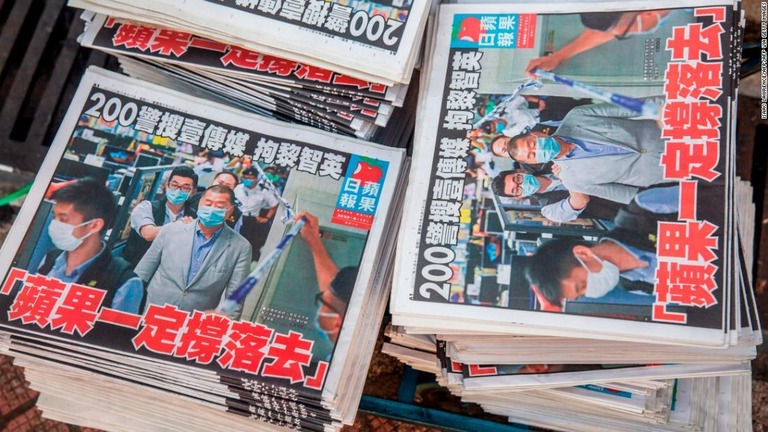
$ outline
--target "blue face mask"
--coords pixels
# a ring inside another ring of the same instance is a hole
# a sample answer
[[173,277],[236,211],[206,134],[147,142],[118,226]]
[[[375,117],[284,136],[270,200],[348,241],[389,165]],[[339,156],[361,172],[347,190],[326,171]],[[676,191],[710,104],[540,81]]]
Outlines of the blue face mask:
[[537,193],[540,187],[540,182],[536,176],[528,174],[523,174],[523,180],[521,186],[521,196],[527,197]]
[[242,182],[243,186],[247,188],[252,188],[255,184],[255,180],[251,179],[243,179]]
[[188,198],[191,192],[184,192],[180,190],[174,190],[169,188],[166,192],[166,198],[168,202],[174,205],[178,205],[184,203]]
[[216,208],[211,206],[204,206],[200,205],[198,209],[198,218],[202,225],[206,227],[211,228],[215,227],[224,223],[225,218],[227,209]]
[[537,146],[535,152],[537,163],[545,163],[554,160],[561,150],[561,146],[554,137],[543,137],[539,138],[536,138]]

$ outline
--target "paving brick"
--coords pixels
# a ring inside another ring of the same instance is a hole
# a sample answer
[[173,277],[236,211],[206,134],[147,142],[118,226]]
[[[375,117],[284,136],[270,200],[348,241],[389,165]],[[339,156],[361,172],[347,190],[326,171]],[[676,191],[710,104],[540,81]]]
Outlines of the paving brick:
[[7,418],[20,408],[26,405],[33,406],[38,394],[30,389],[24,377],[22,369],[13,365],[10,357],[4,356],[0,356],[0,418]]

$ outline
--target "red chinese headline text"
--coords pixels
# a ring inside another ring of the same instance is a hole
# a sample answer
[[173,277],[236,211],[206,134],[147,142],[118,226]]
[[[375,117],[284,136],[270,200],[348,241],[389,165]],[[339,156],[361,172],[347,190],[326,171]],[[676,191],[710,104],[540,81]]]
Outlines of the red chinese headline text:
[[182,358],[201,364],[209,364],[214,360],[223,368],[287,380],[292,384],[300,383],[307,388],[321,390],[328,368],[328,362],[320,361],[313,376],[306,376],[311,362],[313,341],[304,339],[302,334],[293,331],[283,334],[263,325],[244,321],[233,321],[225,316],[197,311],[190,314],[171,305],[149,305],[142,316],[100,306],[107,292],[102,289],[64,282],[54,278],[32,274],[14,267],[0,290],[0,294],[10,295],[18,282],[22,284],[8,312],[8,320],[59,331],[63,333],[86,336],[98,322],[136,329],[139,333],[131,340],[135,350],[143,348],[156,353]]
[[707,221],[697,220],[697,193],[699,181],[711,182],[721,174],[715,170],[720,159],[720,129],[723,112],[722,106],[714,102],[722,95],[723,77],[723,56],[721,38],[726,11],[723,7],[695,9],[694,15],[698,17],[712,17],[712,24],[693,23],[673,29],[672,37],[667,40],[666,48],[671,54],[671,60],[666,69],[664,93],[667,101],[664,107],[662,137],[667,140],[662,160],[665,179],[680,181],[680,195],[679,222],[659,222],[655,298],[652,317],[655,322],[687,323],[687,313],[668,310],[668,304],[705,308],[718,304],[713,292],[717,287],[714,276],[718,268],[714,263],[719,240],[714,235],[718,227]]
[[[330,70],[264,54],[238,47],[198,37],[188,33],[165,29],[160,29],[142,25],[121,23],[111,42],[115,48],[122,46],[129,49],[137,49],[143,52],[147,51],[167,57],[182,57],[190,48],[194,48],[218,52],[223,54],[220,59],[223,66],[232,66],[237,68],[262,72],[285,77],[292,75],[300,79],[339,86],[354,87],[358,89],[367,89],[372,92],[384,94],[388,90],[385,85],[364,81],[359,79],[336,73]],[[109,18],[105,24],[105,28],[111,28],[117,23],[113,18]]]

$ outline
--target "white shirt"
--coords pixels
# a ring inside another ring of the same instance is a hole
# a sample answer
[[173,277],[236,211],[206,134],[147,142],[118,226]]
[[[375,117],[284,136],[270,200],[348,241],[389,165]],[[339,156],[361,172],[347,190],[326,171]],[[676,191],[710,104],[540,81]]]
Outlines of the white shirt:
[[267,189],[263,188],[258,185],[253,188],[246,188],[243,184],[239,184],[234,190],[235,197],[238,201],[238,207],[242,212],[244,216],[258,216],[261,209],[271,208],[279,204],[279,202],[275,195]]
[[213,172],[217,173],[222,171],[225,166],[225,161],[220,158],[215,158],[213,162],[206,160],[193,168],[194,172],[199,176],[207,172]]
[[495,116],[507,122],[507,124],[502,134],[506,136],[513,137],[521,133],[526,129],[530,129],[538,123],[540,118],[540,114],[538,109],[532,109],[528,108],[528,101],[519,95],[509,100],[503,102],[501,112]]

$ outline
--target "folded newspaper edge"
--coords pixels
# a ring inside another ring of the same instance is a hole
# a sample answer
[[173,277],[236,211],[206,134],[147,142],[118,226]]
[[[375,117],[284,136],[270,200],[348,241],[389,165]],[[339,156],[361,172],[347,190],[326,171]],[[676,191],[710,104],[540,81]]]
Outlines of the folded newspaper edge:
[[[324,6],[319,2],[313,2],[300,11],[295,10],[295,4],[277,5],[275,10],[243,6],[230,0],[225,3],[196,0],[186,2],[182,5],[164,1],[140,2],[70,0],[68,5],[125,19],[137,20],[207,36],[220,41],[240,45],[253,50],[330,69],[363,79],[389,85],[399,82],[408,82],[415,63],[429,6],[427,2],[409,2],[401,8],[389,8],[402,16],[388,16],[384,10],[374,13],[365,8],[370,6],[368,1],[360,2],[356,8],[334,3]],[[315,17],[311,24],[285,17],[303,13]],[[307,45],[315,46],[315,52],[307,52]],[[325,10],[325,14],[320,13],[318,4]]]

